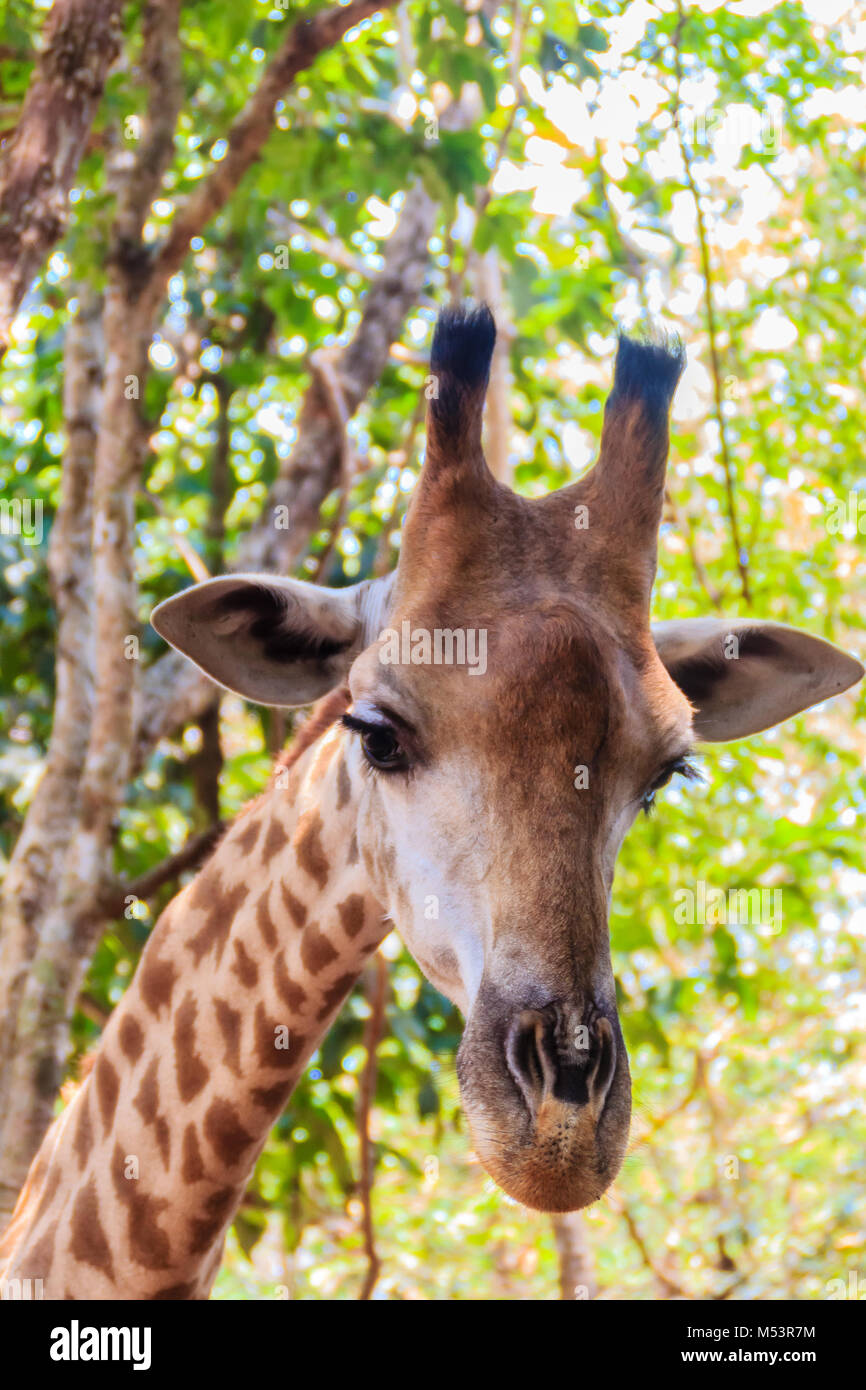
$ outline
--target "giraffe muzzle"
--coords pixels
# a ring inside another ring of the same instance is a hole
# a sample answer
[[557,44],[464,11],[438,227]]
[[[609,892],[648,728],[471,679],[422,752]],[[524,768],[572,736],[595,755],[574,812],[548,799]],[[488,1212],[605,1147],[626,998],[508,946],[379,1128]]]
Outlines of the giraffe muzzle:
[[476,999],[457,1059],[464,1108],[478,1155],[488,1172],[510,1197],[538,1210],[560,1212],[580,1209],[599,1199],[616,1176],[627,1146],[631,1106],[630,1079],[627,1054],[613,1004],[584,997],[567,1001],[531,1002],[516,1006],[488,981]]

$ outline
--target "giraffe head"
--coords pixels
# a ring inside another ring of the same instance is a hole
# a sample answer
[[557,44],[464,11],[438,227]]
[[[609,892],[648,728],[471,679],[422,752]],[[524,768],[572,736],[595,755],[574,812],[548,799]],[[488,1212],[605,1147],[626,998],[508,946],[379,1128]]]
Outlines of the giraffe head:
[[596,464],[579,482],[540,499],[527,500],[493,480],[481,453],[481,419],[495,330],[488,310],[443,312],[432,345],[426,460],[405,524],[399,568],[391,577],[332,592],[276,576],[227,576],[190,589],[157,609],[154,626],[219,682],[262,704],[305,704],[343,682],[349,686],[345,759],[357,776],[357,839],[372,887],[430,981],[459,1006],[467,1021],[457,1060],[462,1096],[479,1156],[496,1182],[522,1203],[548,1211],[581,1208],[599,1197],[617,1173],[627,1144],[631,1083],[610,958],[608,911],[616,855],[637,814],[673,775],[688,774],[692,743],[732,739],[756,732],[848,687],[864,673],[859,663],[821,640],[773,623],[696,620],[651,626],[649,616],[668,449],[668,410],[685,359],[680,346],[621,340]]

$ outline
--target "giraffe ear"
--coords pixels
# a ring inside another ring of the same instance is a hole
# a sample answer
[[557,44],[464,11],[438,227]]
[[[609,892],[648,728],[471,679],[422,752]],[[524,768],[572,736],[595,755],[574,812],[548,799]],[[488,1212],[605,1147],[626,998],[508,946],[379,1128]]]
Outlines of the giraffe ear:
[[334,590],[279,576],[237,574],[209,580],[191,587],[157,605],[151,617],[152,626],[168,642],[220,685],[260,705],[297,706],[311,703],[342,683],[354,659],[377,635],[383,625],[392,576]]
[[657,650],[669,674],[695,707],[694,728],[698,740],[709,742],[729,741],[762,731],[850,687],[864,676],[862,663],[826,641],[796,629],[775,623],[707,618],[656,623],[651,630]]

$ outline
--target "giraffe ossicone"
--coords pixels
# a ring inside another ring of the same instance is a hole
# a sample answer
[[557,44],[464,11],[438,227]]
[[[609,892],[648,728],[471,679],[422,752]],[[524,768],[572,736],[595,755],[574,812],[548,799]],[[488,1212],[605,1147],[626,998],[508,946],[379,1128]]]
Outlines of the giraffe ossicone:
[[[394,923],[426,976],[464,1012],[466,1025],[457,1060],[462,1097],[477,1153],[489,1173],[513,1198],[544,1211],[570,1211],[597,1200],[617,1174],[628,1140],[631,1084],[610,959],[608,915],[615,856],[639,810],[686,762],[694,742],[736,739],[768,727],[853,685],[864,673],[859,661],[820,639],[769,621],[702,619],[650,625],[650,609],[668,449],[668,412],[685,357],[677,343],[620,341],[597,462],[581,480],[548,496],[528,500],[493,480],[481,451],[483,404],[495,333],[484,307],[443,311],[433,339],[425,463],[409,507],[396,574],[335,591],[273,575],[229,575],[198,584],[158,606],[155,629],[224,687],[260,703],[293,707],[322,699],[311,741],[227,833],[195,880],[172,901],[156,924],[132,982],[104,1031],[93,1070],[41,1145],[0,1250],[0,1278],[42,1280],[46,1298],[206,1298],[220,1261],[224,1236],[273,1122],[372,952]],[[381,659],[382,644],[407,624],[411,633],[484,633],[484,662]]]

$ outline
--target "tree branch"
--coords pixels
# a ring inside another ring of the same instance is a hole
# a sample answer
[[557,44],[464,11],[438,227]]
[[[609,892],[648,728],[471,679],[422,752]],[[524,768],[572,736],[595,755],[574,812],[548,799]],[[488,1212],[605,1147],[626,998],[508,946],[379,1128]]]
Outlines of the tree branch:
[[232,125],[226,138],[228,148],[224,159],[214,163],[197,190],[178,211],[166,240],[157,254],[152,270],[150,292],[158,300],[169,279],[181,266],[194,236],[198,236],[226,203],[258,156],[271,131],[277,104],[300,73],[311,66],[320,53],[336,44],[352,27],[381,10],[392,7],[396,0],[353,0],[348,5],[321,11],[310,18],[301,18],[292,27],[265,71],[255,91]]
[[104,890],[100,899],[100,907],[106,917],[114,917],[122,915],[130,897],[146,902],[164,885],[175,881],[186,870],[198,867],[212,850],[225,828],[225,823],[217,822],[198,834],[190,837],[181,849],[135,879],[110,884]]
[[375,956],[376,975],[368,995],[371,1009],[364,1033],[366,1060],[364,1071],[361,1078],[358,1122],[361,1172],[360,1181],[360,1198],[363,1210],[362,1225],[365,1250],[368,1266],[359,1301],[371,1299],[381,1268],[381,1261],[376,1250],[372,1210],[373,1155],[369,1129],[370,1114],[375,1094],[377,1070],[377,1050],[383,1034],[387,980],[387,964],[380,951]]
[[11,323],[25,293],[52,246],[60,239],[66,224],[68,194],[83,155],[109,67],[119,52],[123,0],[56,0],[44,25],[42,50],[32,75],[18,123],[0,154],[0,360],[8,347]]
[[561,1300],[596,1299],[599,1291],[594,1268],[592,1249],[589,1242],[582,1212],[575,1211],[555,1214],[551,1218],[559,1262],[560,1294]]
[[629,1232],[645,1264],[660,1284],[665,1298],[692,1298],[681,1285],[669,1276],[661,1264],[654,1259],[628,1203],[623,1196],[611,1203],[623,1217]]
[[141,238],[151,205],[160,190],[163,176],[173,157],[175,127],[183,103],[182,54],[179,30],[180,0],[148,0],[143,16],[143,48],[141,62],[141,75],[147,91],[146,112],[139,144],[132,150],[124,150],[121,165],[125,173],[119,189],[112,233],[111,257],[125,268],[128,275],[138,275],[147,257]]
[[[345,407],[346,424],[387,366],[390,345],[401,334],[407,313],[416,303],[425,279],[429,261],[428,244],[435,222],[436,206],[419,182],[407,192],[399,220],[386,246],[383,268],[376,274],[363,300],[362,316],[357,329],[346,349],[330,358],[329,389],[318,372],[312,378],[299,413],[297,442],[273,486],[262,516],[239,543],[238,569],[275,568],[286,574],[302,560],[311,536],[320,524],[320,506],[340,480],[345,430],[331,404],[335,383]],[[273,522],[277,506],[287,507],[291,528],[278,531]]]
[[734,467],[729,448],[724,414],[722,373],[713,295],[713,277],[708,235],[699,190],[696,183],[682,125],[682,108],[680,92],[682,81],[682,32],[687,19],[681,0],[677,0],[678,21],[673,38],[676,74],[676,89],[673,112],[675,130],[688,186],[694,202],[702,273],[704,302],[710,353],[715,415],[719,436],[721,459],[724,472],[726,507],[744,603],[751,605],[748,561],[741,537],[736,506]]
[[[320,372],[313,374],[300,410],[297,441],[271,490],[261,516],[240,541],[236,563],[238,570],[291,572],[306,552],[310,537],[319,526],[321,504],[340,480],[344,457],[345,423],[377,382],[389,360],[390,346],[401,333],[406,315],[417,302],[426,275],[429,258],[428,244],[435,222],[436,206],[419,183],[407,192],[401,215],[384,251],[384,265],[372,281],[364,299],[361,319],[349,345],[327,363],[330,394]],[[144,675],[134,766],[142,767],[155,743],[201,715],[217,696],[216,687],[184,658],[171,651],[157,660]],[[276,529],[276,508],[285,508],[291,524],[288,530]],[[339,391],[339,409],[333,407],[335,389]]]
[[[64,346],[64,416],[67,439],[61,478],[61,498],[50,536],[48,562],[57,617],[54,717],[44,768],[7,868],[0,896],[0,1061],[7,1059],[13,1046],[18,1007],[37,944],[38,927],[53,904],[61,881],[69,824],[75,817],[79,784],[86,754],[93,698],[91,592],[92,475],[98,428],[104,350],[101,331],[101,300],[87,300],[67,328]],[[4,1173],[0,1182],[0,1225],[16,1194],[15,1182],[6,1183]],[[0,1117],[9,1106],[9,1069],[0,1065]]]
[[[94,691],[84,759],[69,823],[62,833],[51,895],[38,919],[38,936],[29,972],[19,990],[16,1013],[4,1036],[0,1065],[6,1090],[0,1116],[0,1171],[4,1185],[23,1182],[31,1158],[47,1127],[68,1048],[68,1025],[96,939],[104,922],[98,905],[101,885],[110,877],[112,826],[129,777],[135,729],[138,617],[133,545],[134,503],[142,462],[140,400],[152,324],[138,293],[140,258],[124,239],[124,225],[115,219],[102,321],[104,376],[92,474],[92,650],[89,663],[94,675]],[[154,0],[146,37],[144,66],[150,82],[166,80],[165,62],[179,64],[177,29],[179,0]],[[146,145],[151,165],[146,169],[133,164],[127,175],[158,186],[163,170],[156,168],[151,147]],[[136,199],[120,190],[118,215]],[[164,100],[178,99],[179,84],[170,80]],[[159,146],[164,163],[170,159],[171,143],[163,139]],[[173,108],[159,122],[173,125],[177,110]],[[155,111],[158,96],[151,90],[147,109]]]

